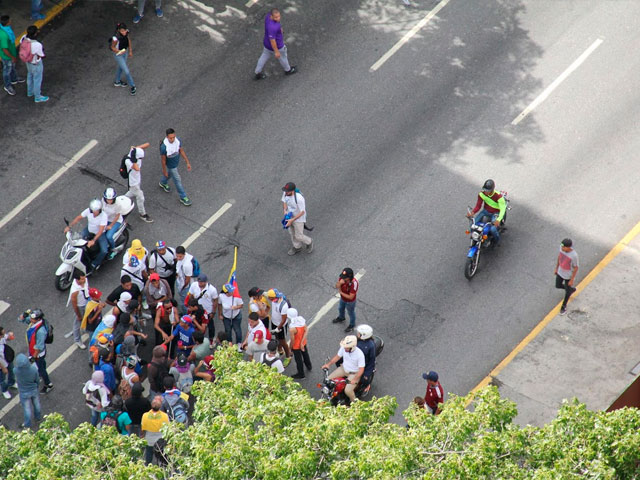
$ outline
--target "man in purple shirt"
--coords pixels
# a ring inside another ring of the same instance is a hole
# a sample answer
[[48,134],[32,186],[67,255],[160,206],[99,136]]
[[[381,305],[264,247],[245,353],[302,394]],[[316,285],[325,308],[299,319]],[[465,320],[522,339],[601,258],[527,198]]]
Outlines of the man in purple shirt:
[[278,9],[273,8],[265,18],[265,32],[263,44],[263,51],[258,60],[255,71],[255,77],[257,81],[267,77],[262,71],[267,61],[274,57],[279,61],[285,72],[285,75],[291,75],[297,72],[295,65],[290,67],[287,56],[287,49],[283,39],[283,31],[280,23],[281,15]]

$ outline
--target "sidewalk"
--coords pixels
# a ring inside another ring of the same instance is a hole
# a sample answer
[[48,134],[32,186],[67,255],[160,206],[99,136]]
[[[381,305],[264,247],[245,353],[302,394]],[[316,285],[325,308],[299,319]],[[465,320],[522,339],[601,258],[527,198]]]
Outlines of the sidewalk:
[[30,0],[0,0],[0,15],[9,15],[11,18],[11,25],[16,36],[16,45],[25,33],[28,26],[35,25],[39,28],[41,28],[48,23],[60,13],[72,4],[75,0],[42,0],[43,7],[40,12],[46,17],[42,20],[31,20],[31,4]]
[[[542,426],[554,418],[562,400],[576,397],[591,410],[606,410],[637,377],[630,372],[640,361],[640,323],[637,319],[638,299],[638,280],[640,276],[640,235],[637,235],[590,283],[569,302],[567,316],[557,316],[494,377],[492,383],[498,386],[501,395],[517,402],[518,414],[515,420],[518,424]],[[560,301],[564,291],[556,290]],[[578,274],[580,281],[584,278],[585,271]],[[549,285],[554,279],[550,275]]]

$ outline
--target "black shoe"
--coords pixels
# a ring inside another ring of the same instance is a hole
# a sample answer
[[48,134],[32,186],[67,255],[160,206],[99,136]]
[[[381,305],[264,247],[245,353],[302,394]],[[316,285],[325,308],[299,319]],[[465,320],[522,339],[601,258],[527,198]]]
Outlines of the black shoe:
[[297,373],[291,376],[293,377],[291,378],[296,379],[303,379],[307,377],[303,374]]
[[354,327],[352,326],[347,326],[344,331],[346,332],[344,333],[349,333],[354,331]]
[[292,75],[298,72],[296,66],[291,66],[289,71],[287,71],[286,70],[285,75]]
[[143,215],[140,215],[140,217],[144,222],[148,223],[152,223],[155,221],[147,214]]
[[312,367],[313,366],[310,365],[306,366],[307,370],[312,371]]
[[45,385],[43,386],[41,390],[41,393],[46,394],[53,389],[53,384],[49,383],[51,384]]
[[256,80],[261,80],[266,78],[266,74],[265,74],[261,72],[254,75]]
[[561,307],[560,311],[560,315],[566,315],[567,311],[566,307],[562,306],[564,307]]
[[132,86],[130,90],[130,94],[133,96],[136,95],[136,91],[137,91],[135,86]]
[[331,323],[337,323],[344,322],[345,320],[345,318],[341,317],[337,317],[331,321],[333,322]]

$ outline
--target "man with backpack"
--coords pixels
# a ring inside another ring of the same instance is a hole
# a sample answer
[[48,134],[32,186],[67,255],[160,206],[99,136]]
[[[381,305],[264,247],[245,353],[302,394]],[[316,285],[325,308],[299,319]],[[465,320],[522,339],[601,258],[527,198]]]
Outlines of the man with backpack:
[[100,414],[101,420],[101,428],[110,427],[115,427],[120,434],[125,435],[129,435],[130,433],[132,421],[128,413],[124,411],[124,403],[122,397],[114,395],[108,407]]
[[149,273],[157,273],[161,279],[166,280],[171,290],[171,297],[175,297],[176,265],[177,261],[175,248],[167,247],[166,242],[161,240],[156,243],[156,248],[152,251],[148,257],[148,261]]
[[275,368],[278,373],[283,373],[285,369],[281,359],[278,354],[278,341],[274,339],[269,342],[267,347],[267,351],[260,354],[257,358],[259,363],[262,363],[266,365],[271,368]]
[[283,212],[285,216],[291,213],[291,217],[285,222],[284,227],[289,230],[293,247],[288,251],[288,255],[292,256],[301,251],[303,246],[306,246],[307,253],[311,253],[313,249],[313,240],[304,234],[304,228],[306,220],[306,206],[305,199],[293,182],[289,182],[282,188],[283,194],[281,199],[283,206]]
[[42,103],[48,101],[49,97],[41,95],[41,87],[43,76],[43,65],[42,58],[45,57],[42,44],[36,40],[38,33],[38,28],[34,25],[27,27],[27,34],[21,38],[20,42],[19,53],[20,59],[25,63],[28,72],[27,79],[27,97],[34,97],[35,103]]
[[29,357],[30,361],[36,364],[38,372],[44,383],[41,392],[46,394],[54,387],[48,375],[46,361],[46,344],[53,343],[53,327],[45,320],[43,312],[39,309],[35,309],[32,311],[29,310],[22,314],[21,319],[28,319],[30,323],[26,333]]
[[147,214],[144,203],[145,199],[144,194],[141,188],[141,172],[142,160],[145,154],[144,149],[148,148],[150,144],[147,142],[137,146],[131,146],[128,155],[122,158],[120,169],[120,176],[128,180],[128,191],[124,194],[129,198],[134,198],[138,209],[140,218],[147,223],[152,223],[153,219]]
[[175,365],[171,368],[169,372],[174,378],[176,386],[181,392],[190,393],[194,380],[193,376],[195,368],[195,365],[188,361],[187,355],[180,354],[177,359]]
[[162,395],[162,409],[168,416],[170,421],[174,421],[185,424],[188,424],[189,395],[181,391],[175,387],[175,380],[173,376],[169,375],[163,379],[164,388],[164,392]]

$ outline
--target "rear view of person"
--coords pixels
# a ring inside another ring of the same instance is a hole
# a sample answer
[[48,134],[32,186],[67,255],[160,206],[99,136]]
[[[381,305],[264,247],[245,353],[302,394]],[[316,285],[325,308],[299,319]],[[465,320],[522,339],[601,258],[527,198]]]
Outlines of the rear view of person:
[[175,380],[173,376],[169,375],[164,378],[163,382],[165,391],[162,395],[162,409],[168,416],[170,420],[185,424],[188,423],[189,396],[175,387]]

